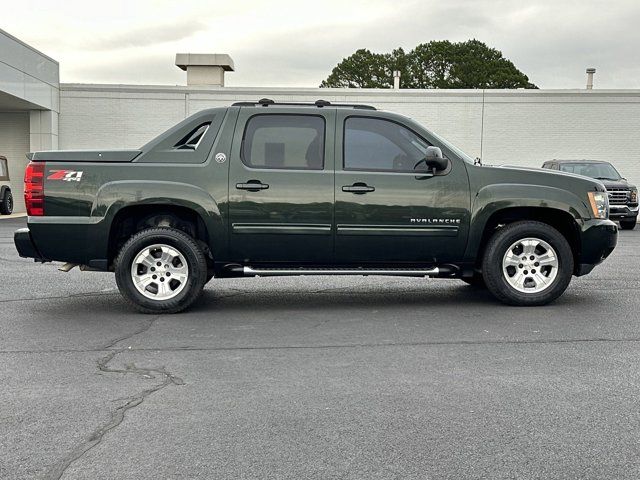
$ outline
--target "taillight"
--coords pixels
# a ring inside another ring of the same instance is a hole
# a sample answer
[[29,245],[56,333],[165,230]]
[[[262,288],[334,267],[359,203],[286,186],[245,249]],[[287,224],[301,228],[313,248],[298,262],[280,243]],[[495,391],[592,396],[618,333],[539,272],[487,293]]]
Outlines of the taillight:
[[26,209],[29,216],[44,216],[44,182],[45,162],[31,162],[26,166],[24,181],[24,194]]

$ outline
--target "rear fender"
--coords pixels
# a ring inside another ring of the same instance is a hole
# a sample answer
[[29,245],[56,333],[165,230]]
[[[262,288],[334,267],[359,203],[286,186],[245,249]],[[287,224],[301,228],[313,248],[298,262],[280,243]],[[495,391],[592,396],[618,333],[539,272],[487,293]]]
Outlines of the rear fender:
[[226,246],[226,233],[225,228],[218,205],[211,195],[202,188],[187,183],[164,181],[123,180],[106,183],[97,192],[91,211],[91,217],[100,218],[101,228],[97,228],[95,241],[100,243],[100,250],[106,252],[108,248],[109,231],[116,215],[123,208],[133,206],[148,206],[157,205],[159,209],[163,206],[179,206],[193,210],[200,216],[207,230],[211,248],[214,258],[218,258]]

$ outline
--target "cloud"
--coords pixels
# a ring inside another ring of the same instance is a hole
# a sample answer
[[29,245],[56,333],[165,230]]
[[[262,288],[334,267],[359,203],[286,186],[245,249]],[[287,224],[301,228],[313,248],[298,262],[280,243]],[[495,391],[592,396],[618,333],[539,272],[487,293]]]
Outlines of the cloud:
[[317,86],[340,60],[361,47],[384,53],[400,46],[409,50],[419,43],[445,39],[460,41],[476,38],[499,50],[541,88],[584,88],[586,66],[598,68],[595,81],[597,88],[640,88],[640,3],[635,0],[592,0],[588,2],[547,0],[514,1],[510,0],[395,0],[391,2],[384,0],[324,0],[321,9],[315,1],[273,0],[269,2],[238,0],[231,2],[197,0],[186,2],[140,0],[135,2],[115,0],[106,8],[102,2],[71,0],[49,7],[47,3],[25,0],[12,7],[13,16],[5,19],[7,30],[60,61],[63,82],[173,83],[185,81],[185,75],[173,65],[175,52],[196,52],[227,53],[234,57],[237,71],[227,75],[227,84],[233,86]]
[[192,19],[184,19],[180,21],[158,25],[147,26],[106,34],[91,35],[90,37],[86,38],[82,45],[84,49],[100,51],[105,51],[136,47],[136,48],[178,41],[191,36],[200,31],[206,30],[210,26],[204,22]]

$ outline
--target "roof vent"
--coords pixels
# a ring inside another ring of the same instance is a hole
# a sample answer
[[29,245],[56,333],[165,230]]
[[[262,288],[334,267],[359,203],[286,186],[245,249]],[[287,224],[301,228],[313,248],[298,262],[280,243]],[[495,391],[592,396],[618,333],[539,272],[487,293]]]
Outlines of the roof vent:
[[590,90],[593,89],[593,79],[595,72],[596,74],[596,69],[591,67],[586,69],[587,77],[587,82],[586,89]]
[[175,62],[176,66],[187,72],[187,86],[205,86],[224,87],[224,74],[228,71],[234,71],[234,63],[231,57],[226,54],[209,54],[177,53]]

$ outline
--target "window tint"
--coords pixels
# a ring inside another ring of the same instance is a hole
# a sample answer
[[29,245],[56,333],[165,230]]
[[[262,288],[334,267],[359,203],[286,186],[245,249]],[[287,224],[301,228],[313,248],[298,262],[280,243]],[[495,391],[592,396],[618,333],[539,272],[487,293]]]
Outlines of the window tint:
[[418,170],[425,170],[424,161],[416,167],[417,163],[425,157],[426,149],[430,144],[410,130],[394,122],[382,119],[358,117],[350,117],[345,122],[344,155],[344,168],[355,170],[371,170],[405,172],[414,172],[414,166]]
[[322,169],[324,162],[324,146],[325,126],[323,117],[311,115],[286,115],[268,114],[253,116],[247,124],[244,137],[242,151],[242,160],[248,166],[258,168],[308,169]]

